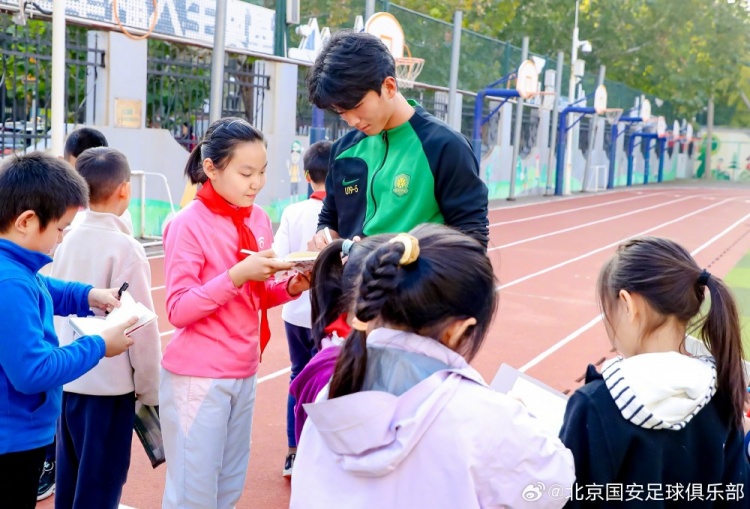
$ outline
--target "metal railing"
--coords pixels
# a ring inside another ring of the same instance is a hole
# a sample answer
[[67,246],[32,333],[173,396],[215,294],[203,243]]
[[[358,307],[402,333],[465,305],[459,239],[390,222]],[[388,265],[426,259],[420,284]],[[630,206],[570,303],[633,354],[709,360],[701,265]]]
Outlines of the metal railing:
[[[51,60],[52,44],[50,23],[39,20],[29,20],[26,26],[15,25],[9,16],[0,16],[0,105],[2,113],[2,123],[0,127],[0,157],[32,148],[45,149],[50,145],[49,120],[51,100]],[[65,100],[66,126],[85,122],[87,102],[95,103],[97,94],[96,79],[89,79],[90,75],[94,77],[104,66],[104,52],[96,35],[89,37],[88,30],[77,26],[68,26],[66,37],[66,81]]]
[[[175,139],[189,151],[197,144],[209,126],[209,97],[210,93],[211,51],[204,48],[150,39],[148,49],[147,94],[147,121],[149,127],[166,129],[173,133]],[[236,116],[244,118],[262,131],[264,115],[263,106],[266,91],[270,89],[270,78],[266,71],[266,62],[245,56],[228,53],[224,73],[224,96],[222,116]]]

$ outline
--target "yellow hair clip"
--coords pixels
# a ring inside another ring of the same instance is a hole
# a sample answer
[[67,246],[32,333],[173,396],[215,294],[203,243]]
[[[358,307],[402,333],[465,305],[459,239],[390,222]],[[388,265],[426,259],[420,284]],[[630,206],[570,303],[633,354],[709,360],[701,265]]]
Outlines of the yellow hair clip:
[[405,233],[402,233],[397,235],[388,242],[393,243],[401,243],[404,247],[404,252],[399,261],[399,265],[404,266],[415,262],[418,258],[420,253],[419,242],[417,238]]
[[368,324],[367,322],[364,322],[360,320],[355,316],[352,321],[352,328],[358,331],[363,332],[367,332]]

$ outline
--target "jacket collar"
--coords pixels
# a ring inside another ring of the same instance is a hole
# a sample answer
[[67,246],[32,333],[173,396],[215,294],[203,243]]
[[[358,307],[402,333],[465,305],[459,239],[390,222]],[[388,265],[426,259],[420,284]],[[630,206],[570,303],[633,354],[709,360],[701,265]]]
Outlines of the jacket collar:
[[5,239],[0,239],[0,256],[10,260],[26,268],[31,272],[35,273],[48,264],[52,262],[52,258],[45,254],[24,248],[15,243]]
[[385,328],[379,328],[373,330],[368,334],[367,341],[368,346],[385,347],[394,348],[427,356],[442,362],[451,368],[456,369],[462,369],[470,366],[461,355],[431,338],[427,338],[413,333]]
[[133,235],[126,223],[119,217],[113,214],[109,213],[96,212],[91,210],[86,210],[81,213],[85,215],[81,224],[82,225],[102,229],[118,231],[129,235]]

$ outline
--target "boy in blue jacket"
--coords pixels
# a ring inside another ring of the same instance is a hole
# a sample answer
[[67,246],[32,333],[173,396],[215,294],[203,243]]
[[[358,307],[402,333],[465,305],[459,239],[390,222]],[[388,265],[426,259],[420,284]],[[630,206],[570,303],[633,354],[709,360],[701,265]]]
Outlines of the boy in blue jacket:
[[4,310],[0,324],[0,478],[0,492],[4,506],[22,509],[35,507],[39,477],[43,466],[46,446],[52,443],[61,407],[62,385],[77,378],[95,366],[102,357],[119,355],[133,343],[124,333],[125,329],[136,322],[136,318],[103,332],[101,336],[82,337],[68,346],[60,347],[53,325],[53,315],[89,315],[91,306],[109,311],[119,305],[116,289],[94,289],[88,285],[64,282],[38,274],[39,269],[52,261],[48,254],[61,240],[63,231],[72,221],[79,208],[87,206],[88,190],[86,182],[64,161],[38,152],[20,157],[12,157],[0,170],[0,309]]

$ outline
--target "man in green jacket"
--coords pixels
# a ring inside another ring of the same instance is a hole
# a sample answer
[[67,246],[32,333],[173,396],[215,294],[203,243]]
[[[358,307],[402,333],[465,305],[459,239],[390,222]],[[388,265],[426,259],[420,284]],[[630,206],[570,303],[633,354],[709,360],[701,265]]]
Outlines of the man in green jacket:
[[479,165],[469,143],[463,135],[428,113],[416,102],[405,99],[398,90],[394,58],[380,39],[368,33],[344,31],[335,34],[322,50],[307,76],[309,98],[317,107],[337,113],[354,129],[334,143],[326,183],[326,197],[319,217],[318,232],[312,241],[319,250],[327,244],[326,227],[332,237],[350,238],[357,236],[407,231],[419,224],[429,222],[446,224],[472,236],[486,247],[488,243],[488,192],[479,175]]

